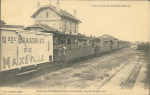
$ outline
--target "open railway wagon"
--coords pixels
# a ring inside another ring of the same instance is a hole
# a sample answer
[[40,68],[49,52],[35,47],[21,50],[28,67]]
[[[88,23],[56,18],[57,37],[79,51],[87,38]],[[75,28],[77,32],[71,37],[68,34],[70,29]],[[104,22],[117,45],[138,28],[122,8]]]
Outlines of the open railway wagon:
[[122,48],[125,48],[126,46],[126,42],[124,41],[122,41]]
[[119,48],[120,50],[123,46],[123,43],[120,39],[119,44]]
[[1,29],[1,39],[0,43],[1,47],[0,52],[1,53],[0,58],[0,70],[1,76],[5,76],[11,74],[20,75],[36,71],[37,68],[45,64],[51,64],[49,63],[53,62],[53,34],[49,33],[36,32],[28,31],[20,31],[4,29]]
[[109,39],[101,38],[100,39],[100,53],[103,53],[111,51],[110,50],[110,40]]
[[54,39],[52,40],[54,40],[53,44],[54,52],[53,50],[54,54],[54,63],[60,62],[64,62],[73,61],[73,60],[89,56],[93,56],[97,50],[97,48],[95,51],[95,46],[94,48],[95,43],[94,39],[97,39],[93,37],[89,37],[82,35],[69,34],[63,33],[55,33],[54,35]]
[[119,49],[119,40],[118,39],[114,39],[110,41],[112,41],[111,45],[112,43],[112,50],[115,50]]
[[130,47],[131,45],[131,43],[129,42],[127,42],[127,47]]
[[112,36],[108,35],[104,35],[100,37],[99,36],[100,42],[100,51],[101,53],[108,52],[119,49],[119,39],[116,38]]
[[127,41],[119,41],[119,48],[121,48],[130,47],[131,45],[131,43]]

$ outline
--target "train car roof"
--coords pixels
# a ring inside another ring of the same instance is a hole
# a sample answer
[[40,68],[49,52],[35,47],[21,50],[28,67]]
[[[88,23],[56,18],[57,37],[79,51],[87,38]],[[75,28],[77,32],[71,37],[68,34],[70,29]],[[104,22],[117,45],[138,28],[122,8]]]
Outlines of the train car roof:
[[30,25],[24,28],[24,30],[27,30],[31,28],[41,28],[45,30],[46,31],[50,31],[54,33],[54,32],[58,33],[56,32],[60,33],[62,33],[57,30],[47,25],[43,24],[33,24],[35,25]]
[[99,38],[99,39],[106,40],[119,40],[119,39],[110,35],[105,35],[107,34],[103,35],[100,37]]
[[40,31],[43,32],[50,33],[54,33],[54,35],[59,35],[66,36],[79,37],[90,39],[94,39],[92,40],[97,39],[99,38],[97,37],[92,37],[86,36],[80,33],[76,34],[72,34],[59,32],[46,31]]

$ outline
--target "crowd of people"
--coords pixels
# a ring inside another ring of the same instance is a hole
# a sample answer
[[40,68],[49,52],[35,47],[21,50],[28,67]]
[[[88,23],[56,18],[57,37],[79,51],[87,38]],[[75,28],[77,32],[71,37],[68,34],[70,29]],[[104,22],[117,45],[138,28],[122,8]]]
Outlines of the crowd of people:
[[60,44],[58,45],[54,45],[54,49],[53,47],[54,51],[54,55],[55,59],[64,59],[66,54],[66,48],[65,44]]

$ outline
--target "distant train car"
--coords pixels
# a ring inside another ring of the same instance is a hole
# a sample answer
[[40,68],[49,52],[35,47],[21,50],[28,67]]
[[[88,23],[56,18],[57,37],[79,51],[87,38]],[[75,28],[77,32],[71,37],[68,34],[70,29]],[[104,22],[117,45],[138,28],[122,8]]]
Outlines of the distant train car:
[[100,52],[103,53],[103,52],[107,52],[119,49],[119,39],[116,38],[112,36],[108,35],[104,35],[99,38],[100,40],[101,45],[100,48]]
[[112,50],[116,50],[119,49],[119,41],[120,40],[116,39],[111,40],[113,41],[112,46]]
[[111,51],[110,50],[110,40],[106,39],[100,38],[100,53],[103,53]]
[[124,41],[124,47],[130,47],[130,42],[126,41]]
[[8,29],[1,29],[1,44],[0,42],[1,47],[1,51],[0,64],[1,68],[0,70],[1,74],[6,74],[4,73],[11,74],[17,74],[19,75],[31,72],[36,71],[35,69],[34,70],[30,68],[34,68],[35,68],[40,65],[43,63],[51,63],[53,60],[53,34],[49,33],[45,33],[28,31],[19,31]]

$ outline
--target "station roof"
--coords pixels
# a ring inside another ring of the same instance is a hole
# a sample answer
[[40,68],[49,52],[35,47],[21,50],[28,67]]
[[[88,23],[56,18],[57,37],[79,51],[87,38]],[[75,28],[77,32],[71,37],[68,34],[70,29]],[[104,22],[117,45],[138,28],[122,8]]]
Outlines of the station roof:
[[25,28],[23,29],[26,30],[30,28],[41,28],[47,31],[55,32],[62,33],[53,28],[47,25],[43,24],[35,24],[33,25],[28,26]]
[[80,33],[76,34],[65,33],[59,32],[54,32],[56,33],[49,31],[40,31],[40,32],[53,33],[55,34],[53,35],[61,35],[65,36],[78,37],[88,38],[93,39],[97,37],[92,37],[86,36]]
[[98,37],[93,37],[85,36],[85,35],[80,33],[76,34],[64,33],[61,32],[47,25],[43,24],[37,24],[28,26],[27,27],[23,29],[26,30],[32,28],[41,28],[45,30],[42,30],[39,32],[52,33],[55,35],[59,35],[70,36],[75,36],[73,37],[77,36],[75,37],[81,37],[93,39],[96,39]]
[[35,17],[38,13],[44,9],[51,8],[52,9],[60,15],[60,16],[65,17],[66,17],[75,21],[80,22],[82,21],[79,20],[71,14],[67,12],[64,10],[60,9],[60,11],[57,10],[55,6],[51,5],[46,5],[41,7],[30,17],[34,18],[35,18]]

